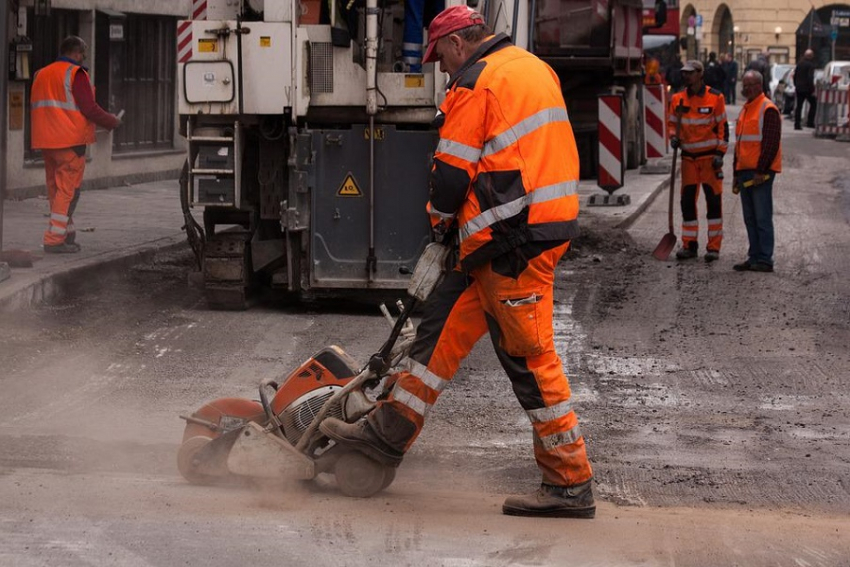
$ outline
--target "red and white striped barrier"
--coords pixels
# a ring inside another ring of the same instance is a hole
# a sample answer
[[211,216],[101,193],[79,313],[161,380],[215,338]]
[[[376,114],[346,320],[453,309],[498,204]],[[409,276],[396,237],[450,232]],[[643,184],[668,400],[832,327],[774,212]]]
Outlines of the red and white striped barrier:
[[814,136],[820,137],[850,136],[850,91],[845,87],[840,87],[833,85],[825,86],[819,85],[816,92],[817,105]]
[[184,20],[178,22],[177,33],[177,58],[179,63],[185,63],[191,59],[193,52],[193,44],[192,21]]
[[193,54],[193,38],[192,21],[197,20],[206,20],[208,11],[207,0],[193,0],[192,5],[192,10],[190,16],[190,20],[179,21],[177,29],[177,58],[179,63],[185,63],[190,60]]
[[645,111],[644,132],[646,157],[650,159],[663,157],[667,152],[666,128],[665,124],[666,92],[663,85],[644,85],[644,103]]
[[203,20],[207,19],[207,0],[193,0],[192,7],[192,20]]
[[624,157],[623,130],[623,95],[600,95],[598,107],[598,134],[599,144],[598,151],[599,157],[597,182],[598,186],[610,193],[623,186],[625,169]]

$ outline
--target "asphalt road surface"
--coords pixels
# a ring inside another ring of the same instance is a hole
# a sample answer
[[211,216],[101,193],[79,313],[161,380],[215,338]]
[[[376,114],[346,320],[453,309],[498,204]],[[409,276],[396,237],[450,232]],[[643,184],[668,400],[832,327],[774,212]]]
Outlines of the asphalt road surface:
[[388,490],[370,499],[344,498],[327,478],[318,483],[231,483],[225,486],[191,486],[180,477],[174,463],[184,424],[176,417],[222,395],[254,398],[260,378],[285,374],[326,344],[338,344],[362,362],[381,345],[389,329],[368,297],[359,301],[319,300],[298,305],[266,302],[244,313],[208,312],[197,290],[186,285],[189,257],[179,254],[118,274],[92,274],[91,281],[55,304],[0,318],[0,565],[139,565],[432,565],[849,566],[850,558],[850,146],[793,131],[785,121],[784,170],[775,187],[777,246],[775,274],[736,273],[730,267],[745,258],[746,238],[737,197],[724,195],[725,239],[720,262],[658,262],[649,255],[666,230],[666,198],[659,198],[627,232],[603,230],[589,210],[584,215],[585,234],[560,268],[556,296],[556,342],[569,375],[594,469],[598,509],[595,521],[509,518],[499,513],[505,495],[533,490],[540,479],[531,454],[530,427],[485,339],[477,347],[435,407],[423,433]]

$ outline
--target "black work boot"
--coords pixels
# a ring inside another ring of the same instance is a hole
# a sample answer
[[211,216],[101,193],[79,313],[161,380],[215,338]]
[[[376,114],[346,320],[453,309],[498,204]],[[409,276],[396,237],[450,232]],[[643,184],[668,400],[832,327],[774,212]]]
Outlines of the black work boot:
[[45,253],[60,253],[64,254],[69,253],[76,253],[80,252],[81,248],[78,244],[64,242],[56,245],[44,245],[44,249]]
[[378,462],[387,466],[396,467],[402,462],[403,452],[396,450],[379,437],[365,418],[350,424],[336,418],[327,418],[320,424],[319,429],[323,434],[337,442],[341,445],[350,447],[368,456]]
[[550,485],[542,483],[538,491],[532,494],[521,496],[513,496],[506,499],[503,505],[503,513],[507,515],[521,516],[573,518],[594,518],[596,509],[591,486],[592,481],[588,480],[584,483],[567,487]]
[[698,255],[698,245],[694,242],[688,246],[684,246],[676,252],[676,258],[679,260],[683,260],[696,258]]

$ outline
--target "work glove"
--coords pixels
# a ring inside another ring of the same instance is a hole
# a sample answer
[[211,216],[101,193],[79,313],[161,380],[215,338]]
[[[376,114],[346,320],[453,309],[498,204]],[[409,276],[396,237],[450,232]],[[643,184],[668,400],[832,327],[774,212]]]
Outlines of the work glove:
[[733,194],[738,195],[740,192],[740,180],[737,176],[733,176],[732,185],[732,190]]
[[673,135],[670,139],[670,144],[671,148],[676,149],[680,148],[680,141],[678,137]]
[[721,170],[723,167],[723,157],[719,156],[715,156],[713,159],[712,163],[712,167],[716,170]]

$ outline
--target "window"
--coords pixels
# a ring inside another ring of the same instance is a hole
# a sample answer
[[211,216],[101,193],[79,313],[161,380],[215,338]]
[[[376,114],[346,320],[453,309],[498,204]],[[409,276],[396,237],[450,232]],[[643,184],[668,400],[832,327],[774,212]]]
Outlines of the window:
[[176,19],[172,17],[127,14],[123,42],[110,42],[110,110],[117,113],[121,108],[126,111],[123,125],[113,133],[113,152],[125,152],[173,148],[175,110],[176,36]]

